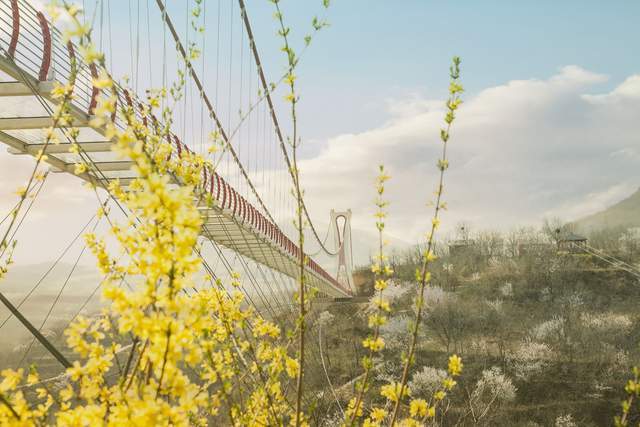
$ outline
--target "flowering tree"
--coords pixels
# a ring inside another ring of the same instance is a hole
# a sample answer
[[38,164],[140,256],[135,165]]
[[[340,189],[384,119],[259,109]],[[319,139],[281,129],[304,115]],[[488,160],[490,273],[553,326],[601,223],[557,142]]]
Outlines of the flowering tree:
[[468,405],[469,409],[466,415],[475,424],[486,422],[489,417],[494,413],[496,408],[505,403],[513,401],[516,396],[516,389],[513,385],[510,379],[503,374],[500,368],[496,367],[491,368],[483,371],[480,378],[476,383],[474,390],[468,396]]

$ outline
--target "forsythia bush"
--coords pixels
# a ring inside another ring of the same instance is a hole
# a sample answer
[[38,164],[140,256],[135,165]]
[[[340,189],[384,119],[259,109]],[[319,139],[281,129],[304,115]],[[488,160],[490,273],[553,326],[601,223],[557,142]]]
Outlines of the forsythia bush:
[[[0,425],[6,425],[156,425],[283,425],[296,416],[284,396],[285,385],[299,373],[298,361],[289,357],[278,327],[244,306],[240,290],[229,291],[220,280],[208,276],[210,287],[191,293],[196,287],[194,276],[202,267],[195,250],[202,222],[197,206],[197,191],[206,161],[188,152],[167,162],[171,149],[165,141],[169,127],[148,127],[139,122],[132,109],[120,101],[118,115],[127,126],[123,128],[114,126],[115,95],[99,97],[91,126],[106,128],[106,136],[116,141],[115,149],[122,158],[132,160],[139,176],[125,191],[116,181],[108,189],[130,213],[123,223],[112,222],[111,232],[119,245],[119,254],[111,254],[104,238],[89,234],[84,237],[105,276],[102,292],[107,307],[95,318],[78,318],[65,332],[68,345],[78,357],[60,380],[64,385],[56,391],[45,382],[41,382],[35,370],[3,370],[0,385]],[[67,13],[75,24],[71,34],[79,39],[85,60],[101,67],[100,76],[93,81],[105,93],[117,93],[113,82],[102,65],[103,59],[90,42],[87,29],[78,20],[78,10],[68,6],[58,12]],[[72,98],[73,83],[57,88],[63,104]],[[160,104],[159,99],[151,97],[144,115],[150,115],[153,107]],[[119,286],[125,276],[134,285],[129,289]],[[76,173],[84,173],[91,165],[78,163]],[[185,185],[171,185],[172,177]],[[72,145],[72,151],[78,152],[77,144]],[[109,215],[102,208],[99,215]]]

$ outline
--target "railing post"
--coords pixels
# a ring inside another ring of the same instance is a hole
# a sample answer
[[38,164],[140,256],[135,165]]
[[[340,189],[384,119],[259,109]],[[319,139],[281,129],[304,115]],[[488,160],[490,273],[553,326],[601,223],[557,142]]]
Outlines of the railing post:
[[52,46],[51,43],[51,34],[48,23],[44,15],[38,11],[37,16],[41,29],[43,40],[43,49],[42,60],[40,69],[39,74],[39,81],[45,81],[49,79],[49,72],[51,61]]
[[[97,97],[101,91],[93,84],[92,80],[92,93],[88,113],[89,115],[93,115],[95,108],[97,104]],[[96,79],[98,76],[97,69],[94,63],[91,63],[89,66],[91,74],[92,79]]]
[[8,50],[8,54],[10,58],[14,58],[19,36],[20,28],[20,15],[18,1],[16,0],[11,0],[12,16],[12,33],[10,42]]

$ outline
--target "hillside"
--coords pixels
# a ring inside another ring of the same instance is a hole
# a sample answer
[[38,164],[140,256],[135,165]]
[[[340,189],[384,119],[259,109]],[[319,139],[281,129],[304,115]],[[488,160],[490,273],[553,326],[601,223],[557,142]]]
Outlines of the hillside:
[[607,228],[630,227],[640,227],[640,188],[629,197],[619,202],[600,212],[588,216],[578,220],[574,223],[579,230],[586,231],[592,231]]
[[[489,250],[476,233],[465,251],[444,254],[431,265],[431,282],[424,298],[424,308],[415,355],[415,366],[410,379],[412,398],[428,398],[440,383],[448,355],[455,353],[463,358],[464,370],[455,389],[447,393],[436,425],[529,427],[540,426],[610,426],[622,398],[622,390],[629,377],[628,368],[639,360],[640,319],[636,302],[640,296],[637,279],[623,271],[604,268],[598,261],[585,256],[558,252],[548,247],[513,256],[512,251]],[[386,344],[380,359],[388,362],[376,365],[369,399],[382,406],[376,388],[402,375],[402,366],[392,358],[406,351],[417,294],[414,278],[421,261],[419,257],[400,256],[393,258],[394,284],[385,289],[384,297],[391,303],[387,321],[379,330]],[[328,370],[338,390],[353,387],[351,381],[359,372],[356,362],[363,356],[352,343],[365,339],[369,333],[367,308],[337,304],[326,308],[332,314],[320,316],[330,320],[323,327],[323,335],[327,340]],[[630,251],[616,239],[612,239],[612,251],[633,263],[639,260],[640,252]],[[362,269],[359,274],[372,280],[371,271]],[[517,242],[527,234],[523,232],[512,239]],[[638,413],[633,412],[633,425],[637,425]]]

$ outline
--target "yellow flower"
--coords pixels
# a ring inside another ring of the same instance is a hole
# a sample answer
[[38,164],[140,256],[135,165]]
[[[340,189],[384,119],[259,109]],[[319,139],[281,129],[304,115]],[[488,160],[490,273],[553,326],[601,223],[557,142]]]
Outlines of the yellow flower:
[[418,421],[411,418],[407,418],[400,420],[400,421],[398,425],[402,427],[423,427],[423,425]]
[[389,301],[380,296],[375,299],[374,300],[374,304],[381,310],[388,312],[391,310],[390,307]]
[[[395,382],[389,384],[383,385],[380,390],[380,394],[385,397],[389,400],[394,402],[398,401],[400,397],[400,393],[401,385],[400,383]],[[405,387],[403,393],[403,397],[408,396],[408,389],[409,388]]]
[[410,403],[410,413],[412,417],[426,417],[428,408],[427,402],[423,399],[413,399]]
[[67,384],[66,388],[62,389],[59,394],[60,399],[64,402],[68,401],[69,400],[73,397],[73,391],[74,393],[73,387],[69,384]]
[[94,78],[92,83],[96,88],[101,89],[109,88],[111,87],[113,83],[112,81],[104,71],[103,70],[98,78]]
[[443,380],[443,387],[448,390],[452,390],[453,388],[457,383],[456,381],[451,378],[447,378]]
[[385,347],[385,343],[382,337],[373,338],[371,337],[367,337],[363,342],[363,346],[370,349],[375,352],[381,351]]
[[33,371],[34,372],[30,372],[27,377],[27,384],[32,385],[33,385],[37,383],[40,381],[37,372]]
[[24,197],[25,196],[27,191],[26,187],[21,187],[17,189],[15,193],[20,197]]
[[297,360],[287,357],[285,362],[287,375],[291,378],[296,378],[299,372],[299,364]]
[[455,376],[459,375],[461,372],[463,367],[462,360],[459,356],[455,355],[451,355],[449,359],[448,368],[450,375]]
[[434,417],[435,415],[435,410],[436,410],[435,406],[430,406],[428,409],[427,413],[427,417],[430,418]]
[[37,155],[36,157],[42,161],[46,161],[48,160],[48,156],[45,154],[43,149],[39,150]]
[[368,323],[369,327],[373,328],[373,327],[377,326],[381,326],[385,324],[387,320],[385,316],[377,314],[372,314],[374,315],[369,316]]
[[387,413],[384,409],[380,408],[373,408],[373,409],[370,414],[371,419],[377,422],[382,422],[386,416],[388,414]]
[[274,338],[278,337],[280,332],[278,327],[272,323],[265,321],[259,318],[254,326],[254,336],[268,336]]
[[380,280],[376,280],[375,283],[374,288],[377,290],[381,291],[387,288],[387,282],[386,280],[378,279]]
[[347,408],[347,415],[353,415],[354,413],[358,416],[362,416],[362,401],[360,401],[358,408],[354,407],[356,406],[357,399],[355,397],[350,400],[348,405]]
[[9,369],[5,369],[0,373],[3,378],[0,384],[0,393],[5,393],[5,392],[14,390],[18,385],[22,379],[23,371],[21,368],[16,371]]
[[426,261],[429,262],[435,261],[437,258],[437,256],[430,250],[424,252],[423,256]]
[[85,173],[87,171],[87,167],[85,163],[76,163],[75,165],[74,172],[77,176],[78,175]]
[[287,73],[284,80],[287,84],[291,84],[295,81],[296,77],[295,75],[291,73]]

